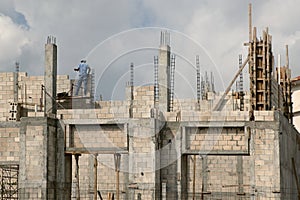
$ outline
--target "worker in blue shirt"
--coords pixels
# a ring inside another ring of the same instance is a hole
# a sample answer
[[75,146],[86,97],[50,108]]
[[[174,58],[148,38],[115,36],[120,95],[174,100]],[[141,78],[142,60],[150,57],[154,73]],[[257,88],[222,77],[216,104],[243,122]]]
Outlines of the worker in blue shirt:
[[87,83],[88,75],[90,72],[90,68],[88,64],[87,65],[86,60],[82,59],[80,65],[79,63],[78,68],[75,68],[74,71],[78,71],[79,73],[79,78],[77,82],[76,93],[75,91],[75,96],[77,96],[80,88],[82,84],[83,81],[84,90],[84,94],[86,97],[87,93]]

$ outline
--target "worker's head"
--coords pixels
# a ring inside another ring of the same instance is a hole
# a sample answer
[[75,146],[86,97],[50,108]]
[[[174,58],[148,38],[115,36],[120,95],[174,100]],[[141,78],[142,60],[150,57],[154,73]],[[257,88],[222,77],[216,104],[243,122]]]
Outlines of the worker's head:
[[87,60],[83,59],[82,58],[81,63],[86,63],[86,61]]

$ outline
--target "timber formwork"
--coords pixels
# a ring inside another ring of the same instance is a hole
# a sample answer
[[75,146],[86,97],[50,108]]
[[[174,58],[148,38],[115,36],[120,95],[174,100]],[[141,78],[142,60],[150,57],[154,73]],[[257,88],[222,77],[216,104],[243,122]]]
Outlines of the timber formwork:
[[279,85],[282,90],[283,96],[283,112],[285,116],[286,116],[290,123],[293,123],[293,118],[292,101],[291,96],[292,98],[291,87],[291,70],[289,67],[288,47],[286,44],[286,65],[284,66],[280,66],[280,60],[278,61],[279,63],[278,67],[276,69],[276,73],[277,75],[275,76]]
[[253,36],[249,44],[249,63],[250,85],[250,91],[251,95],[250,98],[251,110],[271,110],[271,76],[273,63],[272,44],[272,38],[267,29],[263,31],[263,37],[258,40],[256,32],[256,26],[253,29]]

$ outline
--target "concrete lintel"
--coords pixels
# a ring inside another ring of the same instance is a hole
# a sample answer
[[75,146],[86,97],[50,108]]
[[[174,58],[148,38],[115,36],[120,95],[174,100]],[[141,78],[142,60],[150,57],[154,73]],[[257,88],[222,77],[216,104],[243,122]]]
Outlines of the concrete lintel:
[[279,128],[279,121],[268,121],[262,122],[264,121],[259,122],[253,121],[251,122],[247,122],[245,125],[251,128],[260,129],[271,129],[278,130]]
[[4,121],[6,122],[0,122],[0,128],[19,128],[20,126],[20,122]]
[[65,153],[66,154],[96,154],[94,153],[101,154],[112,154],[117,153],[124,154],[128,154],[128,150],[124,148],[125,149],[117,148],[66,148]]
[[123,124],[128,123],[129,120],[107,119],[64,119],[66,120],[62,120],[65,125],[83,125],[100,124]]
[[21,119],[21,123],[24,124],[26,124],[26,126],[31,125],[35,126],[39,126],[44,124],[47,123],[49,125],[56,126],[57,122],[57,119],[48,117],[22,117]]
[[233,151],[235,150],[229,151],[223,151],[225,150],[217,151],[196,151],[188,150],[187,152],[187,150],[182,153],[185,155],[199,155],[216,156],[223,156],[221,155],[228,156],[236,156],[240,155],[249,156],[250,154],[250,152],[248,151]]
[[1,167],[1,166],[12,165],[19,165],[19,162],[17,161],[1,161],[0,164],[0,169]]
[[182,126],[187,127],[244,127],[246,123],[247,122],[183,122],[179,124]]

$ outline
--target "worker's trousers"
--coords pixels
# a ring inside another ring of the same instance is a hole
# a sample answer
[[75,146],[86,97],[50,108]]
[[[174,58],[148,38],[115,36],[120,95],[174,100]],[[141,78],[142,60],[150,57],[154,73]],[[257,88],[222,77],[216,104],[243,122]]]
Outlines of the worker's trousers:
[[83,89],[85,97],[87,94],[87,76],[89,75],[79,75],[79,80],[78,78],[77,85],[75,94],[77,97],[80,87],[81,89],[82,82],[83,84]]

